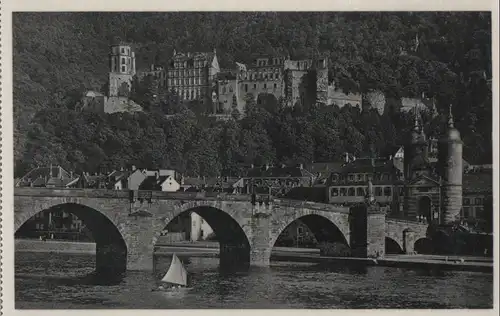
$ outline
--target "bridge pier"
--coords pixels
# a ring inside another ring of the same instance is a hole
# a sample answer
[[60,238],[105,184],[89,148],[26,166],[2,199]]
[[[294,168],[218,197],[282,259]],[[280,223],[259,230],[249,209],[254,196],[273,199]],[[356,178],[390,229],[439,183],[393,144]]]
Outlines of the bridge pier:
[[413,254],[414,252],[415,237],[415,233],[410,229],[408,228],[403,231],[403,245],[405,254]]

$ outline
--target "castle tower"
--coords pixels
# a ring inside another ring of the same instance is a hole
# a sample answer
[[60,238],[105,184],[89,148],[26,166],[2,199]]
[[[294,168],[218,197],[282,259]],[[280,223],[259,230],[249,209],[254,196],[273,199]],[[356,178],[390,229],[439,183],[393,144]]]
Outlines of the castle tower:
[[439,156],[440,172],[443,182],[441,193],[442,197],[441,224],[451,224],[459,220],[462,206],[462,180],[463,174],[462,151],[463,143],[461,139],[459,131],[454,126],[453,117],[450,104],[448,123],[446,131],[440,141],[439,146]]
[[319,103],[326,104],[328,97],[328,61],[326,56],[321,56],[315,61],[316,63],[315,67],[316,73],[316,102]]
[[135,53],[130,45],[122,43],[112,45],[109,56],[110,67],[109,78],[109,87],[108,96],[123,96],[128,97],[131,89],[132,81],[133,77],[136,73],[135,57]]
[[422,126],[420,126],[418,111],[417,107],[415,107],[414,127],[409,136],[408,140],[404,146],[404,176],[406,181],[410,181],[422,174],[429,172],[428,149],[427,139]]

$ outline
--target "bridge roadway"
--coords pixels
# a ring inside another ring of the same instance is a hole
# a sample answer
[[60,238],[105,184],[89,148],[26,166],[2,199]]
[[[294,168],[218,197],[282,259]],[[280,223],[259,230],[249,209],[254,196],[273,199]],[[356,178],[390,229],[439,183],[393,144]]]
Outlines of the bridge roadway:
[[252,203],[252,198],[248,195],[145,191],[79,189],[15,188],[14,195],[15,231],[38,212],[51,209],[62,209],[79,217],[92,232],[96,242],[96,268],[98,272],[109,273],[121,273],[128,269],[152,269],[153,250],[162,230],[175,218],[185,212],[196,212],[212,227],[219,240],[221,265],[247,264],[254,265],[268,265],[272,249],[278,237],[288,225],[299,219],[310,228],[319,242],[341,242],[357,251],[361,257],[384,256],[386,240],[405,252],[411,253],[417,240],[426,237],[427,226],[415,222],[391,219],[386,219],[385,213],[373,207],[362,212],[355,213],[350,208],[320,203],[294,200],[257,198],[256,203]]

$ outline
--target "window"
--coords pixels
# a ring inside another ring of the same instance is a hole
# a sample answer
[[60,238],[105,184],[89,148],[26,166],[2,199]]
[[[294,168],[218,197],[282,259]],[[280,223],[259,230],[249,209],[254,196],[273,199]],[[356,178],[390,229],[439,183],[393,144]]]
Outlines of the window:
[[384,187],[384,195],[388,197],[391,196],[391,190],[392,192],[391,187]]
[[248,92],[248,84],[245,84],[245,92]]
[[126,72],[126,65],[122,65],[121,67],[121,71],[124,72]]
[[465,218],[469,218],[470,212],[470,208],[468,207],[463,207],[463,217]]
[[354,175],[353,174],[349,174],[348,176],[348,180],[350,181],[354,181]]
[[382,188],[380,187],[375,187],[375,196],[382,196]]
[[364,175],[362,174],[357,174],[357,181],[363,181]]
[[475,204],[477,205],[481,205],[482,203],[482,199],[480,198],[475,198]]
[[126,58],[122,57],[121,60],[121,64],[126,64]]
[[338,180],[338,174],[332,174],[331,178],[332,182],[337,182]]
[[364,188],[360,187],[358,187],[357,190],[357,196],[363,196],[365,195]]
[[468,198],[464,198],[463,201],[464,205],[470,205],[470,199]]
[[267,85],[268,84],[264,83],[264,89],[267,89]]
[[223,85],[222,90],[222,94],[225,94],[226,93],[226,89]]
[[338,196],[339,194],[339,189],[337,188],[332,188],[331,191],[331,196]]
[[121,53],[124,54],[125,54],[125,48],[121,48]]
[[345,188],[341,188],[340,191],[340,196],[346,196],[347,195],[346,192],[347,194],[347,189]]
[[351,188],[348,189],[348,196],[355,196],[355,189],[351,187]]
[[277,87],[277,84],[275,82],[274,84],[274,89],[278,88]]
[[255,83],[253,86],[253,89],[256,89],[257,87],[257,85]]

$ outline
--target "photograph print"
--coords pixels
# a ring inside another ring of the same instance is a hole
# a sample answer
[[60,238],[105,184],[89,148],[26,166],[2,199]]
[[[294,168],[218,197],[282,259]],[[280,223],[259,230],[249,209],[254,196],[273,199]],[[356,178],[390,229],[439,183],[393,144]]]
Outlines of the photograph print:
[[15,308],[19,310],[62,309],[492,309],[494,305],[493,124],[492,15],[491,11],[365,12],[16,12],[12,13],[14,168],[13,210],[15,245]]

